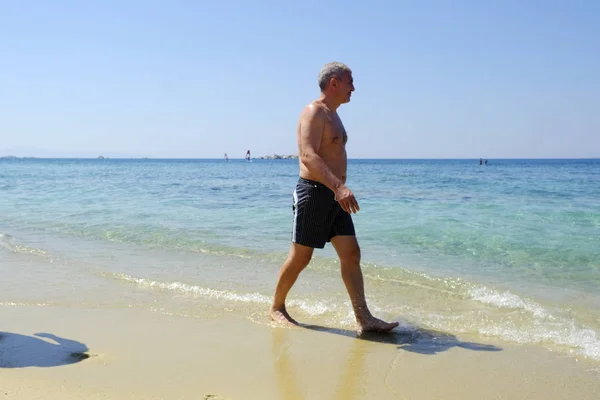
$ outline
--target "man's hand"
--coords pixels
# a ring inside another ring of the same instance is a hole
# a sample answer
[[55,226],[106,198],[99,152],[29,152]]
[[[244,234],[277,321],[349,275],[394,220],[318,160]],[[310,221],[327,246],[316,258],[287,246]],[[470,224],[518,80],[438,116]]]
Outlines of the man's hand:
[[335,199],[340,205],[343,210],[349,213],[355,213],[359,211],[359,207],[358,203],[353,194],[347,186],[341,185],[335,192]]

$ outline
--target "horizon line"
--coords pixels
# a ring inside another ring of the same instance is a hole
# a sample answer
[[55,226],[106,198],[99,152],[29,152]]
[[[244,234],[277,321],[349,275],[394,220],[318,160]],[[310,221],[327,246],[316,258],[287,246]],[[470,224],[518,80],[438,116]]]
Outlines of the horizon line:
[[[348,157],[347,160],[480,160],[478,159],[489,160],[599,160],[600,156],[594,157],[415,157]],[[0,159],[41,159],[72,160],[76,159],[85,160],[225,160],[221,157],[128,157],[112,157],[108,156],[98,157],[79,157],[75,156],[71,157],[55,157],[17,156],[6,155],[8,156],[0,156]],[[251,157],[252,160],[280,161],[297,160],[297,158],[289,159],[269,159],[261,157]],[[243,157],[229,157],[228,160],[247,160]]]

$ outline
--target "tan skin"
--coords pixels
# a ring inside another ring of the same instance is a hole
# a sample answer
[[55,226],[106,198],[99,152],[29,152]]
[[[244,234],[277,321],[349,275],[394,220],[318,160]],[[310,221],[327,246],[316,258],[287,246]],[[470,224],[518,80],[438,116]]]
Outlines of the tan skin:
[[[297,129],[297,136],[299,152],[300,177],[321,182],[333,191],[336,199],[343,210],[351,214],[359,211],[359,205],[351,190],[346,186],[347,156],[345,147],[348,137],[337,111],[340,105],[349,102],[354,88],[352,74],[349,72],[338,78],[332,78],[327,88],[323,90],[320,97],[305,107],[301,113]],[[340,259],[342,277],[352,303],[356,319],[358,333],[369,331],[387,332],[398,326],[398,322],[389,323],[376,318],[369,311],[365,298],[363,277],[360,265],[360,248],[355,236],[336,236],[330,240]],[[281,268],[270,315],[273,320],[283,324],[299,325],[289,314],[284,306],[286,297],[301,272],[310,262],[314,249],[306,246],[292,243],[288,257]]]

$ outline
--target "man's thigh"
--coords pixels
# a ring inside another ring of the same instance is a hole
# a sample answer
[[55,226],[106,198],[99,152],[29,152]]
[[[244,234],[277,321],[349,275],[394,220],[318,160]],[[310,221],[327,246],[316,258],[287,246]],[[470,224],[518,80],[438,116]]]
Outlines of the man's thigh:
[[340,236],[356,236],[354,224],[351,215],[343,210],[342,211],[340,204],[336,204],[335,216],[332,222],[328,237],[328,241],[332,241],[333,238]]

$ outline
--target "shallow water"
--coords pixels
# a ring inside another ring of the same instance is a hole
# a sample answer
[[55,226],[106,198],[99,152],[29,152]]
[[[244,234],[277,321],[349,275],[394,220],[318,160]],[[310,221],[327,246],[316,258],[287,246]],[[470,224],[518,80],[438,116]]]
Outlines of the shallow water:
[[[292,217],[292,193],[297,177],[297,161],[286,160],[222,161],[217,160],[0,160],[0,271],[3,276],[0,305],[30,304],[81,307],[137,307],[192,317],[204,317],[226,312],[262,315],[269,304],[279,268],[288,252]],[[600,173],[600,160],[491,160],[488,166],[465,160],[350,160],[348,186],[354,191],[362,210],[354,218],[362,253],[369,304],[380,317],[399,319],[427,328],[456,333],[474,333],[522,343],[532,343],[600,361]],[[298,319],[351,328],[353,317],[332,248],[319,251],[292,291],[289,306]]]

